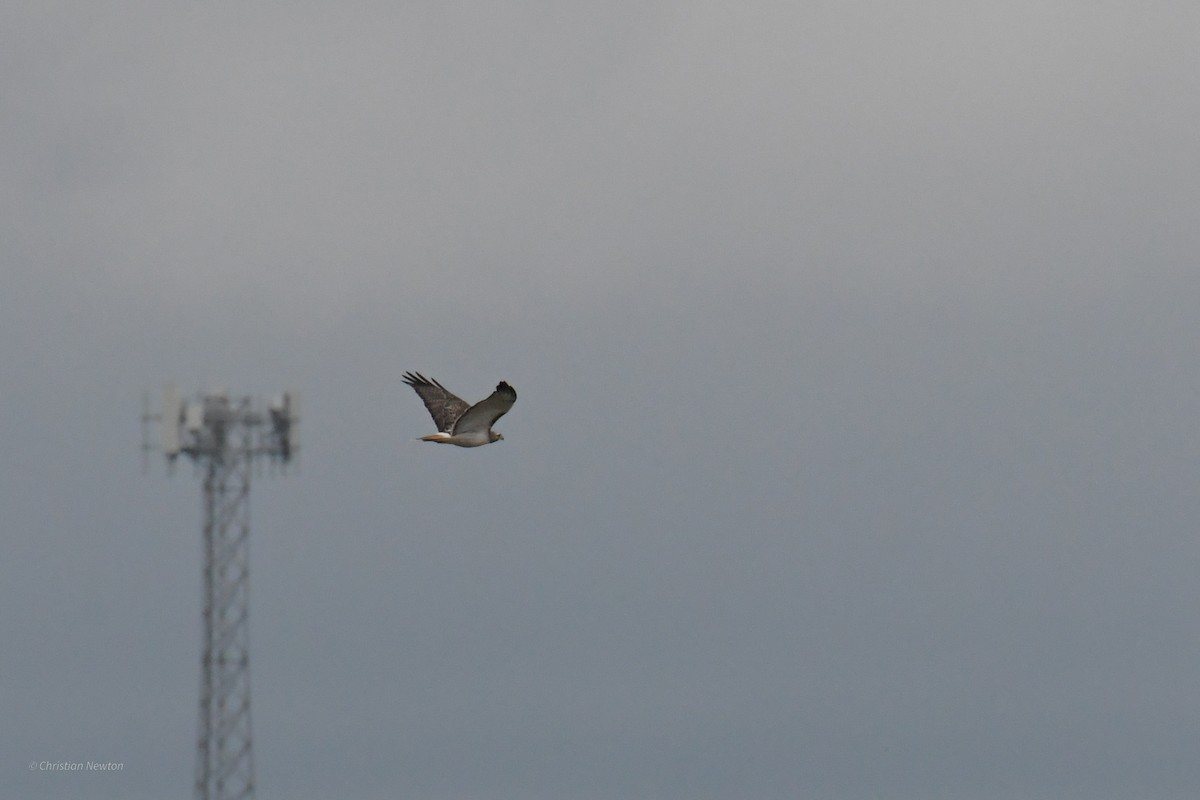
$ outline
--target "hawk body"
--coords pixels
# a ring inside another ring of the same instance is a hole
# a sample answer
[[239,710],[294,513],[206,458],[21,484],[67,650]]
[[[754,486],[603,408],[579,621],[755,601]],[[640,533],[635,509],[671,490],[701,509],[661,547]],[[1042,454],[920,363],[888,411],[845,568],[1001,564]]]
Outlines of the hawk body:
[[507,382],[501,381],[490,396],[472,406],[449,391],[436,380],[429,379],[419,373],[406,372],[402,380],[414,389],[425,405],[438,429],[437,433],[419,437],[420,440],[452,444],[463,447],[476,447],[504,439],[501,433],[490,430],[493,424],[512,408],[517,396],[515,391]]

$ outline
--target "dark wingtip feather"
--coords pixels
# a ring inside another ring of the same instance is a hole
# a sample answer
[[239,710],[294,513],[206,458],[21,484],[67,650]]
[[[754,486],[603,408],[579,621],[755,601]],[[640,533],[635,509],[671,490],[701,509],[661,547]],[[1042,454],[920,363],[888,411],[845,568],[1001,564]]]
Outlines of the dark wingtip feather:
[[404,372],[403,382],[412,387],[423,386],[433,386],[448,392],[437,380],[426,378],[420,372]]
[[510,395],[515,399],[517,395],[513,387],[503,380],[497,385],[496,390]]

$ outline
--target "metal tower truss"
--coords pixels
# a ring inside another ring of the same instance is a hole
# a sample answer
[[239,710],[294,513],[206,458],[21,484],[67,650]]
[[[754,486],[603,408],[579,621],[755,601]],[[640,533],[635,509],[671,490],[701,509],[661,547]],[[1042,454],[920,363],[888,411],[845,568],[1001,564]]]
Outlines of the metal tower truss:
[[[161,416],[143,412],[143,422],[160,421],[160,447],[171,463],[184,454],[203,471],[203,619],[200,692],[194,793],[196,800],[243,800],[253,797],[255,788],[252,747],[249,667],[249,499],[253,462],[261,457],[286,465],[296,452],[295,424],[298,419],[295,392],[288,392],[269,406],[265,414],[257,410],[255,401],[248,397],[231,402],[224,393],[209,394],[195,401],[184,401],[173,387],[166,387]],[[144,426],[143,447],[148,447]]]

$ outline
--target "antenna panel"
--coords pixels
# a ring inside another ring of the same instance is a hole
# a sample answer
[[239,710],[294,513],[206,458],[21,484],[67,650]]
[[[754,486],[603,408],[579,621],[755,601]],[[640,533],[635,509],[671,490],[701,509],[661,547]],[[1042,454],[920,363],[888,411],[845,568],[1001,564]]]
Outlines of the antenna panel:
[[300,413],[300,403],[298,393],[295,389],[288,389],[285,393],[285,401],[287,405],[290,422],[289,431],[289,455],[294,457],[300,448],[299,430],[298,425]]
[[299,421],[300,411],[300,404],[298,392],[293,389],[287,389],[284,394],[284,402],[289,414],[289,417],[294,426]]
[[183,411],[183,401],[177,387],[172,384],[168,384],[163,387],[161,416],[160,425],[160,447],[166,456],[173,457],[179,454],[181,447],[179,427]]
[[198,434],[204,427],[204,404],[195,402],[187,402],[184,407],[183,422],[187,430],[193,434]]

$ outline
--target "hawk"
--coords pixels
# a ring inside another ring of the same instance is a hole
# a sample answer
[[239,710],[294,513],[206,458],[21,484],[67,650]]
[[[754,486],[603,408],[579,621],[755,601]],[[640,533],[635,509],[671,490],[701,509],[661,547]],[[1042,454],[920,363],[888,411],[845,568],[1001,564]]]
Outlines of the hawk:
[[471,405],[453,394],[438,382],[427,378],[419,373],[405,372],[403,381],[414,389],[423,402],[438,428],[438,432],[420,437],[419,440],[452,444],[462,447],[475,447],[502,440],[504,435],[491,430],[491,426],[513,407],[517,396],[515,391],[506,381],[501,381],[491,395],[478,403]]

